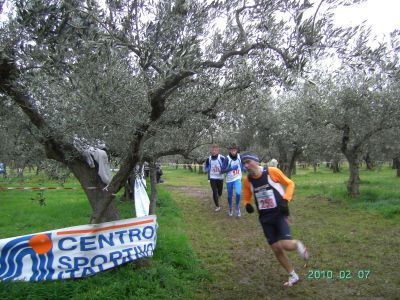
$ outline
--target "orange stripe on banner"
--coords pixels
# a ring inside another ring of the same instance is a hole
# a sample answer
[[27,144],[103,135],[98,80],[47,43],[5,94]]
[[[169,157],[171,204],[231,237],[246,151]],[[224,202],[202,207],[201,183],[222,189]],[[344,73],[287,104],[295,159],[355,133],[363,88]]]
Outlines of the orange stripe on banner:
[[110,226],[102,228],[89,229],[83,230],[79,230],[61,231],[57,232],[57,235],[78,234],[87,233],[92,233],[104,231],[112,229],[116,229],[120,228],[131,227],[144,224],[153,223],[153,220],[144,220],[146,221],[142,221],[130,223],[119,225]]

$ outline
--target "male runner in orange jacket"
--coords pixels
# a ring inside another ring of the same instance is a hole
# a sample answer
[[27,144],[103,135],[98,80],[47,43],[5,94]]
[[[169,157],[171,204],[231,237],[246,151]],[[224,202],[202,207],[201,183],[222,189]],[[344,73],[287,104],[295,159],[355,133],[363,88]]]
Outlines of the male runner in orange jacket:
[[[268,242],[277,259],[284,268],[289,274],[289,280],[284,284],[287,286],[293,286],[299,279],[299,278],[288,258],[284,250],[289,251],[297,250],[300,256],[306,260],[310,258],[307,250],[301,242],[297,240],[292,240],[290,229],[287,218],[289,212],[288,207],[288,203],[292,198],[294,190],[294,182],[284,175],[282,171],[277,168],[271,167],[265,169],[260,166],[258,156],[251,153],[246,153],[241,155],[243,164],[249,174],[244,179],[242,194],[246,210],[249,214],[255,211],[251,203],[251,197],[254,193],[255,202],[259,215],[259,219]],[[282,188],[281,184],[285,186],[286,190]]]

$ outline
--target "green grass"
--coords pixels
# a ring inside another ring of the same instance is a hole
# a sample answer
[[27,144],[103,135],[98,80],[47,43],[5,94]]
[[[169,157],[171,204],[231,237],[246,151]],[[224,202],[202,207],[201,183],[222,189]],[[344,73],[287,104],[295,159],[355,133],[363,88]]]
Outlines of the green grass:
[[[212,279],[208,287],[208,299],[310,299],[397,299],[400,285],[398,274],[400,220],[395,208],[400,202],[399,178],[395,178],[395,172],[388,168],[383,168],[379,171],[369,171],[361,170],[361,198],[351,199],[346,196],[346,182],[349,174],[345,168],[340,174],[333,174],[329,169],[321,168],[315,174],[311,169],[299,170],[293,178],[296,184],[295,197],[290,205],[291,215],[290,220],[293,237],[302,240],[309,249],[312,257],[307,267],[303,267],[303,262],[294,252],[288,254],[301,278],[301,282],[294,289],[283,289],[282,284],[286,278],[285,272],[278,263],[267,245],[256,216],[244,213],[241,219],[227,217],[226,211],[226,195],[223,195],[222,205],[223,209],[220,213],[214,213],[210,190],[206,177],[180,169],[166,173],[165,184],[171,191],[174,199],[181,209],[185,227],[192,241],[192,245]],[[314,270],[334,272],[334,279],[313,279],[308,277]],[[339,275],[350,270],[351,279],[341,279]],[[369,278],[358,278],[358,272],[369,272]],[[194,183],[193,188],[188,188],[188,182]]]
[[[177,299],[191,299],[203,291],[202,285],[209,280],[207,273],[202,270],[183,228],[179,210],[171,198],[169,193],[160,186],[157,208],[158,224],[159,224],[157,246],[149,267],[133,269],[134,265],[130,264],[83,279],[48,282],[30,283],[13,282],[9,283],[0,283],[0,299]],[[0,191],[0,238],[4,238],[88,223],[91,212],[88,202],[82,190],[64,191],[44,191],[46,205],[40,206],[38,202],[30,200],[37,197],[38,192],[30,191]],[[58,185],[40,176],[30,178],[20,184],[27,186],[36,186],[40,183],[44,186],[56,186]],[[119,202],[118,206],[123,218],[129,218],[133,216],[132,202]],[[15,186],[19,184],[16,179],[8,180],[0,179],[0,186]],[[76,181],[72,179],[64,186],[77,186]]]
[[190,172],[189,170],[185,170],[181,168],[177,169],[173,167],[164,167],[163,170],[164,176],[167,180],[166,184],[170,186],[182,186],[184,185],[190,187],[208,187],[209,185],[207,178],[207,174],[200,174],[196,172]]
[[[0,191],[1,206],[0,231],[0,237],[4,238],[60,228],[77,225],[86,224],[90,218],[91,212],[90,206],[84,194],[83,190],[43,190],[43,196],[45,205],[41,206],[38,201],[40,192],[28,190],[27,191],[13,190],[7,191]],[[25,178],[23,181],[17,178],[7,179],[0,179],[0,185],[12,187],[25,186],[35,187],[48,186],[52,187],[59,186],[54,182],[46,179],[44,175]],[[79,185],[75,180],[71,179],[64,186],[73,187],[78,187]]]
[[347,193],[346,186],[349,174],[345,167],[340,173],[333,174],[331,170],[322,167],[315,173],[311,170],[298,169],[297,174],[292,177],[296,184],[296,196],[315,197],[324,197],[334,202],[339,202],[350,208],[366,210],[372,212],[376,212],[389,219],[400,219],[400,178],[395,176],[395,171],[388,167],[384,167],[380,170],[368,171],[363,168],[360,169],[360,196],[356,198],[349,197]]
[[[347,195],[346,185],[349,175],[348,170],[345,165],[340,173],[334,173],[329,169],[325,167],[320,167],[315,173],[311,168],[303,169],[298,167],[296,175],[292,177],[296,184],[295,197],[323,197],[333,201],[339,202],[350,208],[367,210],[367,211],[380,213],[386,218],[400,218],[400,178],[395,176],[395,171],[387,166],[383,166],[380,170],[369,171],[364,168],[360,168],[360,189],[361,195],[357,198],[352,198]],[[184,185],[192,187],[209,187],[206,174],[199,174],[180,168],[176,171],[174,167],[164,168],[164,173],[168,180],[167,185],[174,186],[180,186]]]
[[[244,214],[241,219],[231,219],[222,212],[218,215],[212,212],[213,207],[207,175],[194,173],[182,169],[164,168],[165,183],[160,185],[157,212],[159,227],[155,255],[148,267],[135,269],[130,264],[85,279],[35,283],[0,283],[0,299],[206,299],[263,298],[267,295],[273,298],[319,299],[324,298],[374,298],[391,299],[399,294],[396,290],[400,283],[394,273],[398,270],[399,227],[400,179],[395,177],[395,171],[384,166],[380,171],[366,171],[361,169],[361,196],[354,200],[346,195],[347,168],[335,175],[328,169],[322,167],[315,173],[309,169],[298,169],[293,178],[296,184],[295,196],[291,205],[293,235],[308,244],[314,257],[307,269],[297,269],[304,281],[293,290],[285,290],[280,286],[286,276],[266,245],[265,239],[255,216]],[[39,206],[37,191],[0,191],[0,238],[9,237],[88,223],[91,210],[82,190],[64,191],[44,191],[46,206]],[[349,269],[353,272],[363,269],[371,270],[369,280],[306,280],[308,272],[314,269],[339,271]],[[48,181],[45,177],[29,175],[23,183],[18,179],[0,179],[0,186],[57,186],[56,182]],[[133,217],[132,202],[117,202],[123,218]],[[71,179],[64,186],[79,186],[75,180]],[[295,254],[290,253],[295,265],[301,263]]]

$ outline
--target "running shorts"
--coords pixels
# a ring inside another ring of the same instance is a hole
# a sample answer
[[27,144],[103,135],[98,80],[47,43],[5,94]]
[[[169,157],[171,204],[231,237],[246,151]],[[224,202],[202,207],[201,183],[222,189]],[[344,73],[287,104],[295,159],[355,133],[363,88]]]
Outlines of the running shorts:
[[291,240],[292,238],[287,216],[280,213],[275,214],[260,216],[259,219],[266,237],[269,245],[271,245],[280,240]]

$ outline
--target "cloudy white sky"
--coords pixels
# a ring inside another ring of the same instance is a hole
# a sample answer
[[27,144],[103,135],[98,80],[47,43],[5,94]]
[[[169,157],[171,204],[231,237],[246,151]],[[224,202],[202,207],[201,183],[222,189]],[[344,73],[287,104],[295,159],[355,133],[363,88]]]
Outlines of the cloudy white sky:
[[[337,9],[335,18],[338,25],[350,26],[359,24],[366,20],[366,24],[372,26],[372,32],[380,37],[385,34],[387,37],[390,32],[396,29],[400,29],[400,0],[367,0],[366,2],[348,7],[344,7]],[[0,20],[4,21],[6,16],[5,16],[4,12],[8,11],[8,1],[5,1],[5,5],[3,8],[3,14],[0,14]]]
[[368,26],[371,26],[372,32],[380,37],[384,35],[388,36],[390,32],[396,29],[400,29],[400,0],[367,0],[367,2],[348,7],[342,7],[336,11],[335,19],[338,24],[349,26],[357,25],[365,21]]

